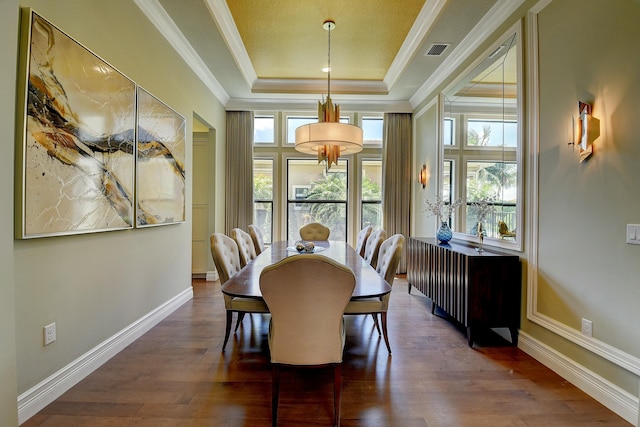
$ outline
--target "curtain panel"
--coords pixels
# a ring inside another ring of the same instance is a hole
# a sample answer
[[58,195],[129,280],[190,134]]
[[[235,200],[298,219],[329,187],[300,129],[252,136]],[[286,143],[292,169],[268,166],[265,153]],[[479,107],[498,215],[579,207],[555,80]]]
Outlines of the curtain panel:
[[227,111],[226,116],[226,173],[225,224],[226,234],[230,235],[232,229],[236,227],[246,231],[253,220],[253,149],[254,113],[250,111]]
[[[411,194],[411,171],[412,115],[408,113],[385,113],[383,135],[384,139],[383,168],[383,226],[389,236],[399,233],[408,238],[410,230]],[[406,243],[398,268],[398,273],[406,273]]]

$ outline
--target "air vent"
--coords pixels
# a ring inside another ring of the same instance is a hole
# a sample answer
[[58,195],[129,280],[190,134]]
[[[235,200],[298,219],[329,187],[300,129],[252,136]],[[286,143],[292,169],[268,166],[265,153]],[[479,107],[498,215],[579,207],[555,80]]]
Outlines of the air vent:
[[439,56],[443,54],[443,53],[447,48],[450,44],[444,43],[433,43],[430,47],[425,54],[425,56]]

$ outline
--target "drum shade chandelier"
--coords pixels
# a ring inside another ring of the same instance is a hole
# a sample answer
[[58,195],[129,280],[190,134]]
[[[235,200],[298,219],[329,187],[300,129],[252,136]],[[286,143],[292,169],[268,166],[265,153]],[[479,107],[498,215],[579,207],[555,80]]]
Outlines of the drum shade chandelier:
[[331,32],[335,27],[335,22],[329,19],[323,23],[323,28],[328,31],[328,87],[326,101],[323,103],[318,100],[318,123],[314,123],[303,125],[297,128],[295,134],[295,149],[302,153],[318,155],[318,163],[325,162],[327,171],[333,164],[337,164],[339,156],[360,152],[363,146],[363,130],[355,125],[340,123],[340,106],[333,104],[330,95],[331,57]]

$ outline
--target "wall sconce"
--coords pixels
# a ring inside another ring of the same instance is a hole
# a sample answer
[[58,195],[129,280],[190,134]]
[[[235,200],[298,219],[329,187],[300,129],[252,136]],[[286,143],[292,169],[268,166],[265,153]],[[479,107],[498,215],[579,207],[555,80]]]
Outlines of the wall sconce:
[[419,172],[418,180],[421,185],[422,183],[422,189],[426,188],[426,185],[428,181],[428,176],[426,164],[423,164],[423,165]]
[[582,162],[588,158],[593,152],[593,142],[599,137],[600,131],[600,121],[592,116],[592,105],[578,100],[578,111],[579,117],[578,121],[573,124],[573,140],[568,143],[573,144],[579,147],[579,161]]

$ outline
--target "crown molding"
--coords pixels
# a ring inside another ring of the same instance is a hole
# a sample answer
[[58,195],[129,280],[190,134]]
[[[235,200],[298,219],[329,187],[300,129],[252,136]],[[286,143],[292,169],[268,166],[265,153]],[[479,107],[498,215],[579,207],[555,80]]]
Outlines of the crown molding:
[[160,32],[198,77],[219,101],[224,105],[229,100],[229,96],[222,86],[208,68],[191,45],[183,35],[164,9],[157,0],[134,0],[134,2],[155,27]]
[[258,80],[258,78],[233,18],[225,0],[205,0],[205,3],[214,21],[217,25],[242,75],[249,87],[252,87]]
[[395,84],[411,59],[412,59],[427,33],[429,32],[449,0],[437,0],[433,1],[427,0],[399,50],[384,78],[387,87],[390,88]]
[[421,103],[456,70],[491,34],[495,31],[523,4],[525,0],[510,0],[508,1],[500,1],[493,6],[482,18],[477,24],[416,92],[409,100],[412,105],[416,107]]
[[[317,103],[320,98],[317,97],[313,98],[307,95],[291,94],[287,95],[270,95],[269,98],[245,99],[233,98],[229,100],[225,109],[229,111],[234,110],[277,111],[281,110],[296,111],[306,111],[317,112]],[[413,113],[413,108],[408,101],[400,101],[394,100],[386,101],[377,99],[373,100],[351,99],[347,96],[331,96],[334,103],[340,105],[341,111],[345,112],[356,111],[360,113],[382,112],[409,113]]]
[[[327,93],[327,81],[319,79],[259,79],[253,84],[252,93],[295,93],[314,94],[317,96]],[[386,84],[380,81],[354,80],[335,80],[331,79],[331,92],[332,96],[335,94],[383,95],[389,94]]]

